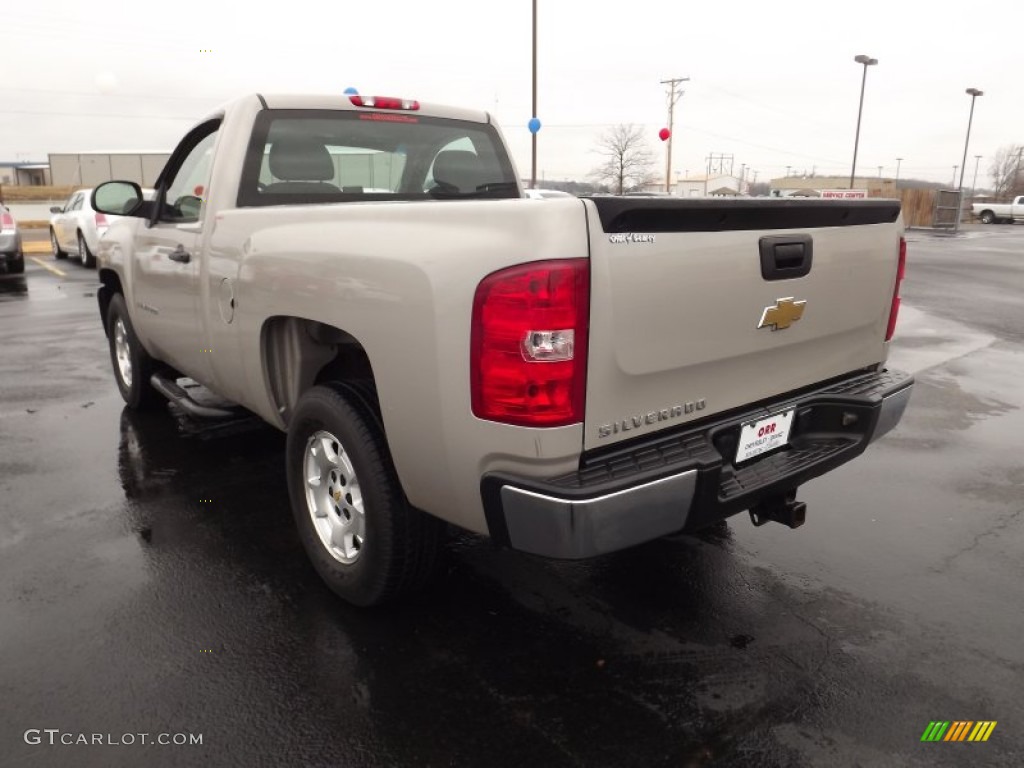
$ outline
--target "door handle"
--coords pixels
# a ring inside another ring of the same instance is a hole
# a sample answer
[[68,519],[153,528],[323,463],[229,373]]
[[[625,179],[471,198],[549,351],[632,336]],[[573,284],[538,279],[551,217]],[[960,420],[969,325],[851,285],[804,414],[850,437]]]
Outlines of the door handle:
[[178,244],[175,249],[168,254],[168,258],[172,261],[183,263],[189,263],[191,259],[191,255],[185,250],[181,244]]
[[796,235],[764,236],[760,238],[759,247],[762,277],[766,280],[779,280],[803,277],[810,272],[813,254],[813,241],[810,235],[794,234]]

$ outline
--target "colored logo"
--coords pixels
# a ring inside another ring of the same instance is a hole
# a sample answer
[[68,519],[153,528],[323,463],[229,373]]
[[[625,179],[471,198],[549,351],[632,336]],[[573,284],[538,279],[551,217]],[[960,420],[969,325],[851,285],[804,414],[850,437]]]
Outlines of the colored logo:
[[998,721],[931,721],[921,737],[921,742],[935,742],[939,741],[958,742],[968,741],[975,742],[988,741]]
[[778,299],[775,305],[764,308],[762,316],[757,328],[759,329],[769,327],[774,331],[788,328],[803,316],[806,300],[795,301],[793,297]]

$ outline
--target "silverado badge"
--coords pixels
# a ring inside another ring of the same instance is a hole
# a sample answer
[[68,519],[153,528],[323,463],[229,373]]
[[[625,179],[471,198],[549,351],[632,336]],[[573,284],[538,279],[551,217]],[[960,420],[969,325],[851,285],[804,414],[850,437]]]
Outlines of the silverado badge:
[[793,297],[778,299],[774,305],[765,307],[757,328],[771,327],[773,331],[789,328],[793,323],[801,319],[807,300],[795,301]]

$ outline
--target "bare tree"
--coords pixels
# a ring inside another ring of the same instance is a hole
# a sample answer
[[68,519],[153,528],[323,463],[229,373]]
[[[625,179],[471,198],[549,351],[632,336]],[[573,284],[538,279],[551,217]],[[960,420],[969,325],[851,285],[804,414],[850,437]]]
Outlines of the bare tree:
[[600,183],[606,184],[617,194],[655,182],[654,161],[643,135],[642,128],[631,124],[619,124],[608,131],[599,138],[596,151],[604,158],[602,164],[591,173],[591,177]]
[[989,170],[994,185],[993,194],[998,199],[1024,194],[1024,166],[1021,161],[1021,156],[1024,146],[1014,145],[1007,145],[1000,148],[995,155]]

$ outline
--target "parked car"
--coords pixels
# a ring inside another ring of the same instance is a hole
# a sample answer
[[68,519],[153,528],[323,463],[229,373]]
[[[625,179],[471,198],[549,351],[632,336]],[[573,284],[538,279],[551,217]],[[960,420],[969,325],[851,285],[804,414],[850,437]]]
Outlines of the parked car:
[[7,273],[24,273],[24,257],[20,232],[16,221],[11,213],[4,205],[0,203],[0,263]]
[[[251,94],[209,114],[186,135],[164,168],[150,202],[133,182],[107,181],[92,192],[95,209],[121,217],[100,241],[97,296],[116,384],[129,408],[145,408],[166,398],[196,418],[234,417],[237,411],[192,398],[185,376],[288,433],[283,460],[295,523],[313,565],[333,591],[357,605],[379,604],[421,584],[436,567],[447,523],[489,536],[499,545],[546,557],[580,559],[707,527],[747,509],[755,526],[771,520],[795,528],[804,522],[806,505],[796,500],[798,486],[855,458],[901,420],[914,379],[884,366],[897,320],[906,254],[899,200],[778,200],[603,197],[527,200],[499,130],[487,113],[391,97]],[[368,165],[332,159],[368,150],[396,174],[376,173],[367,194]]]
[[972,212],[985,224],[989,224],[1005,222],[1010,223],[1018,221],[1024,221],[1024,196],[1017,196],[1012,202],[1003,204],[995,203],[977,203],[972,205]]
[[[80,259],[83,266],[90,268],[95,267],[95,254],[99,246],[99,241],[110,225],[119,217],[96,212],[90,204],[92,189],[88,188],[73,192],[63,207],[57,206],[51,207],[50,234],[51,246],[54,257],[58,259],[66,259],[70,251]],[[143,190],[144,197],[149,200],[152,190]]]

